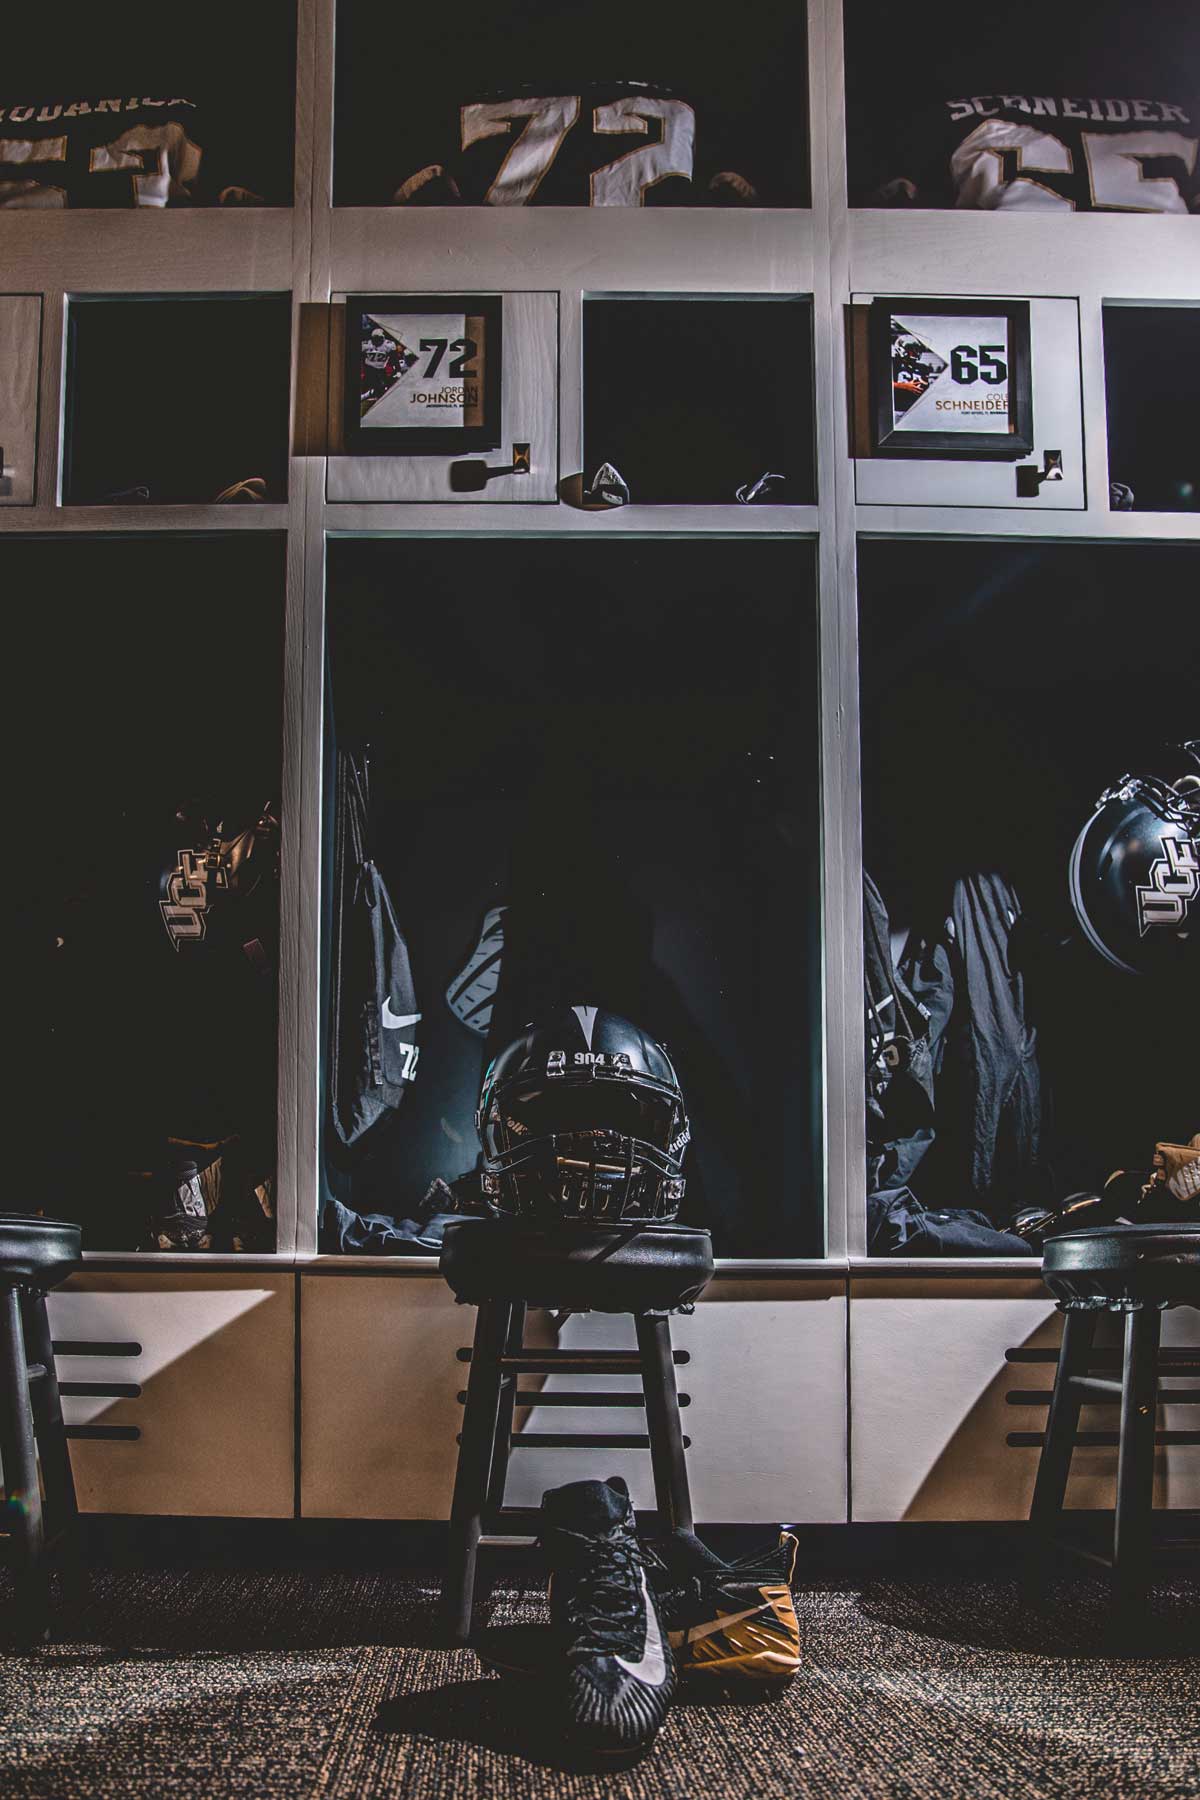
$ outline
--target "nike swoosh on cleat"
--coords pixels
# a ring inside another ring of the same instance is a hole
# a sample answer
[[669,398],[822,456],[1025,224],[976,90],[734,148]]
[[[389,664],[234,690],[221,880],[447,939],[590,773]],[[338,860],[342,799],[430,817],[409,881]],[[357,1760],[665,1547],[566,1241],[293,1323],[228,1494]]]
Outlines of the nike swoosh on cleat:
[[766,1603],[761,1602],[740,1612],[721,1615],[714,1619],[692,1628],[677,1632],[670,1632],[670,1640],[673,1647],[684,1647],[762,1613],[766,1608]]
[[419,1012],[407,1015],[398,1015],[392,1012],[389,998],[384,1001],[382,1012],[382,1025],[389,1029],[395,1029],[414,1024],[420,1021],[423,1015]]
[[644,1570],[641,1579],[643,1599],[646,1611],[646,1635],[641,1658],[635,1663],[616,1654],[615,1661],[629,1674],[650,1687],[660,1687],[666,1679],[667,1671],[665,1650],[653,1602],[650,1595]]

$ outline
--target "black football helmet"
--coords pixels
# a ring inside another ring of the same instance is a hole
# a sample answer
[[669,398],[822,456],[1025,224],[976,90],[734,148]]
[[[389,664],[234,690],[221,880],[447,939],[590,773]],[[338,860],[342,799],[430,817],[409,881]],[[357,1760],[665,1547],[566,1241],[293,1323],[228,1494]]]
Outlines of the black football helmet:
[[481,1177],[484,1199],[501,1212],[541,1219],[595,1221],[674,1219],[686,1188],[681,1164],[691,1134],[678,1078],[665,1049],[628,1020],[594,1006],[577,1005],[531,1024],[495,1058],[484,1074],[476,1123],[483,1149]]
[[[1094,812],[1077,837],[1071,856],[1069,876],[1072,905],[1089,942],[1115,967],[1130,973],[1180,970],[1185,954],[1196,958],[1200,919],[1200,773],[1187,773],[1172,784],[1153,776],[1127,774],[1100,795]],[[1200,771],[1200,745],[1195,740],[1185,747]]]

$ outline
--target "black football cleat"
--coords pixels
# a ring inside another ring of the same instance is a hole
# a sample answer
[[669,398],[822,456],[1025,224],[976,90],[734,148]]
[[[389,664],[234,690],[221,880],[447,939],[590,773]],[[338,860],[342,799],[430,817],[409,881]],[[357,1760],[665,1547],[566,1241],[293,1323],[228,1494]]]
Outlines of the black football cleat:
[[675,1664],[643,1560],[626,1483],[618,1476],[607,1481],[578,1481],[547,1492],[543,1497],[540,1541],[549,1565],[550,1636],[565,1707],[564,1729],[574,1745],[602,1755],[633,1755],[649,1747],[665,1718],[677,1684]]
[[680,1673],[715,1682],[783,1683],[795,1676],[800,1664],[800,1632],[790,1585],[799,1541],[791,1531],[783,1530],[776,1546],[727,1562],[714,1554],[691,1532],[677,1530],[647,1549],[647,1564]]

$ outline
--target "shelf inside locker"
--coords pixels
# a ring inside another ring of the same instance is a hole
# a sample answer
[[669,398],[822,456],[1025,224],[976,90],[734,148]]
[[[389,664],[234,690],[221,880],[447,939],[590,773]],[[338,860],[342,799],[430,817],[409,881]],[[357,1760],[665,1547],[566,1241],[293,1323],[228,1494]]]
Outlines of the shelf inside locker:
[[291,304],[287,295],[243,295],[234,297],[147,296],[73,300],[69,307],[63,486],[64,504],[155,505],[218,503],[251,506],[286,498]]
[[1105,388],[1111,509],[1119,511],[1200,513],[1200,456],[1194,422],[1200,413],[1200,306],[1139,306],[1130,304],[1104,306]]
[[[819,749],[816,702],[815,559],[811,543],[438,538],[403,541],[332,540],[328,549],[329,716],[326,793],[335,793],[334,751],[368,750],[370,849],[387,885],[411,961],[417,1066],[396,1110],[349,1149],[333,1135],[326,1096],[322,1249],[436,1251],[439,1182],[478,1184],[475,1112],[485,1064],[532,1019],[578,1003],[619,1013],[665,1044],[678,1072],[691,1125],[683,1222],[711,1226],[718,1255],[822,1255]],[[357,1016],[353,970],[347,971],[338,1021]],[[327,869],[336,843],[332,801],[326,820]],[[329,891],[324,941],[338,941]],[[463,999],[472,969],[481,976],[472,1006]],[[327,984],[324,1035],[334,1030]]]
[[267,808],[277,815],[281,766],[281,674],[285,544],[280,535],[0,538],[10,661],[19,672],[8,715],[24,757],[12,828],[20,849],[19,956],[28,1000],[22,1039],[21,1206],[81,1222],[85,1251],[273,1250],[278,921],[277,830],[262,822]]
[[743,504],[763,506],[813,504],[816,498],[811,301],[803,298],[658,296],[589,298],[584,301],[584,494],[614,485],[598,474],[606,464],[617,472],[633,504]]
[[381,32],[378,9],[364,0],[338,0],[334,196],[338,206],[698,206],[716,210],[810,205],[805,8],[775,0],[745,0],[733,30],[724,17],[668,0],[649,8],[632,0],[590,0],[566,8],[554,0],[523,0],[502,9],[468,0],[451,14],[408,12],[400,28]]

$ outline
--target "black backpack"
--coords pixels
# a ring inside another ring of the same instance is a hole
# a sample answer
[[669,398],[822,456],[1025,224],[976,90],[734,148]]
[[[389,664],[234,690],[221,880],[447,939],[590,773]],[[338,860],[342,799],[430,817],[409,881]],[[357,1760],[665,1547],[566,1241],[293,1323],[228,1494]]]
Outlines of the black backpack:
[[416,1029],[421,1017],[417,1006],[407,946],[382,877],[370,854],[368,764],[366,755],[339,750],[337,758],[329,1066],[329,1088],[333,1131],[344,1148],[356,1147],[400,1106],[407,1085],[415,1078],[419,1054]]

